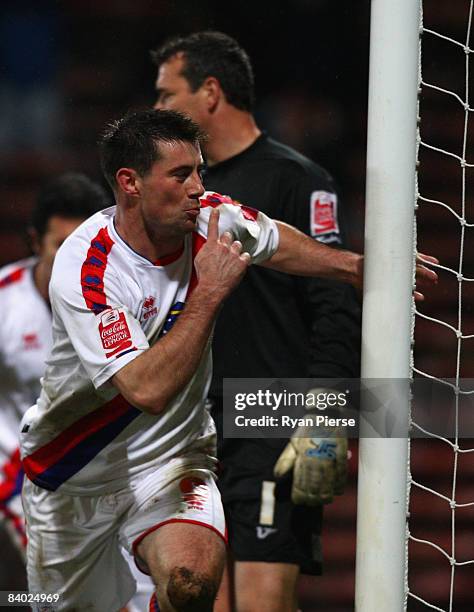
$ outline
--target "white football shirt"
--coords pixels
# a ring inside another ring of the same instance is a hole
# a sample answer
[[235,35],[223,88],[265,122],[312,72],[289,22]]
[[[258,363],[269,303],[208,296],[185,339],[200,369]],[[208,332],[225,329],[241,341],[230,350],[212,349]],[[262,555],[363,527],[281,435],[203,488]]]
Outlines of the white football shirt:
[[51,349],[52,342],[51,333],[51,313],[45,301],[39,293],[33,280],[33,272],[37,259],[29,258],[4,267],[0,269],[0,448],[0,466],[4,463],[18,447],[19,424],[25,412],[37,399],[41,388],[40,379],[44,372],[46,359]]
[[19,434],[20,422],[25,412],[36,400],[40,391],[40,378],[44,372],[46,360],[52,346],[51,327],[51,314],[48,306],[36,287],[33,276],[37,258],[29,258],[4,267],[0,269],[0,462],[0,515],[6,518],[21,545],[25,545],[24,525],[21,519],[21,503],[20,496],[23,479],[19,449]]
[[28,410],[22,422],[21,447],[25,474],[40,487],[81,495],[103,494],[123,488],[131,476],[158,467],[173,457],[182,456],[182,471],[196,466],[196,460],[203,455],[192,451],[206,449],[210,454],[205,467],[212,467],[214,460],[210,446],[215,427],[204,405],[211,376],[210,341],[193,378],[160,415],[150,415],[131,406],[108,381],[113,375],[170,331],[196,281],[192,259],[206,240],[209,215],[213,206],[220,209],[219,233],[229,229],[252,257],[254,263],[270,258],[278,247],[278,230],[276,224],[263,214],[234,202],[227,197],[208,192],[202,197],[196,231],[186,236],[182,250],[157,262],[151,262],[132,250],[117,233],[114,226],[115,206],[99,212],[85,222],[64,242],[56,257],[50,287],[50,295],[53,313],[53,347],[37,404]]

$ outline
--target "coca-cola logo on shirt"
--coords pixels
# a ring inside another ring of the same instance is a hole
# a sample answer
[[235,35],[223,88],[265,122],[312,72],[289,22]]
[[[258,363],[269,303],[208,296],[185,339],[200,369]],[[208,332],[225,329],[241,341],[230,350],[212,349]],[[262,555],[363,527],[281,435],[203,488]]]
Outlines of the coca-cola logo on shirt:
[[111,309],[102,314],[99,326],[99,332],[103,347],[106,352],[106,357],[111,357],[124,350],[132,346],[131,335],[124,313],[115,309]]
[[122,320],[109,327],[101,330],[101,337],[104,344],[104,348],[109,348],[110,344],[113,344],[129,337],[129,331],[126,322]]

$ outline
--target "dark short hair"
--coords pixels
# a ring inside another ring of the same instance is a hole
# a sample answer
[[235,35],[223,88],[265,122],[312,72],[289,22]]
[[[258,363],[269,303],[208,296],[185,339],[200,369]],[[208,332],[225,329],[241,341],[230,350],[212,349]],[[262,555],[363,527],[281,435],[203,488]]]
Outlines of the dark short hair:
[[135,169],[142,177],[150,170],[154,162],[161,158],[159,143],[169,143],[183,141],[199,145],[205,137],[198,126],[190,118],[176,111],[147,109],[128,113],[122,118],[109,124],[99,140],[101,166],[105,177],[114,190],[116,186],[116,172],[123,167],[129,167]]
[[254,75],[250,60],[244,49],[232,38],[226,34],[216,31],[201,31],[185,37],[175,37],[168,40],[161,46],[150,52],[154,63],[159,66],[178,53],[183,52],[185,60],[182,76],[187,80],[193,93],[199,88],[207,77],[215,77],[219,82],[228,102],[240,110],[251,112],[254,105]]
[[108,205],[106,193],[100,185],[81,173],[69,172],[57,177],[46,184],[39,192],[32,215],[31,224],[41,238],[46,232],[49,220],[54,216],[59,216],[67,218],[77,218],[85,219]]

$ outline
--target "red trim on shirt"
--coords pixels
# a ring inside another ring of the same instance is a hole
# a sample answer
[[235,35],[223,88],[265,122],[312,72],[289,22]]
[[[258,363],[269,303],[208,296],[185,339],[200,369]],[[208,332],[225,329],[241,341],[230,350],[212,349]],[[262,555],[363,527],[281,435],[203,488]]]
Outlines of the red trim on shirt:
[[123,396],[119,395],[115,398],[76,421],[50,442],[35,451],[30,455],[24,458],[22,462],[23,468],[29,479],[33,481],[38,476],[51,466],[58,462],[63,456],[83,440],[109,423],[115,420],[130,409],[130,405]]
[[201,208],[211,207],[215,208],[219,206],[224,203],[230,204],[232,205],[239,206],[239,203],[235,202],[231,197],[222,195],[214,192],[212,193],[207,193],[206,195],[199,199]]
[[81,284],[82,292],[88,308],[97,314],[108,308],[107,300],[104,289],[104,276],[108,261],[108,256],[115,242],[109,236],[107,228],[103,227],[91,241],[86,258],[81,268]]
[[197,232],[194,232],[192,236],[192,269],[191,276],[186,296],[185,301],[189,298],[192,292],[198,284],[198,280],[196,270],[194,266],[194,261],[197,254],[207,241],[207,238],[203,236]]
[[5,480],[0,483],[0,519],[3,519],[10,524],[17,536],[17,540],[20,548],[25,549],[26,545],[26,537],[23,518],[12,510],[8,505],[9,501],[15,496],[21,494],[21,485],[23,477],[19,448],[16,448],[9,457],[7,461],[1,468]]
[[183,254],[184,250],[184,241],[180,248],[176,251],[172,253],[161,258],[156,259],[153,263],[158,266],[165,266],[170,264],[177,260]]
[[7,276],[0,280],[0,288],[3,288],[12,284],[19,281],[23,276],[25,269],[23,268],[18,268],[7,275]]
[[0,484],[0,504],[4,503],[11,497],[17,486],[17,481],[18,475],[21,470],[21,465],[20,452],[19,448],[16,448],[9,457],[5,464],[1,466],[1,470],[5,478]]
[[258,217],[259,211],[251,207],[243,205],[241,205],[241,207],[242,213],[245,219],[250,220],[256,222]]
[[234,200],[229,196],[222,195],[217,193],[213,193],[206,195],[206,197],[200,199],[201,206],[202,208],[211,207],[216,208],[222,204],[230,204],[239,207],[245,219],[250,220],[256,222],[259,212],[258,210],[248,206],[244,205],[239,202]]

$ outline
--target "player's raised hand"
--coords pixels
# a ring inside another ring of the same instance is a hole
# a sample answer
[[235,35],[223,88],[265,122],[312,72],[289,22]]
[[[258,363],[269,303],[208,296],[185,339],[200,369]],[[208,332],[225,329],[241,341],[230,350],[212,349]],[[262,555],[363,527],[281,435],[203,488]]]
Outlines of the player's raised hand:
[[242,244],[234,239],[230,232],[225,232],[219,237],[219,210],[213,208],[209,218],[207,242],[201,249],[195,259],[195,266],[200,286],[205,288],[209,296],[221,301],[227,297],[238,284],[244,275],[247,268],[251,261],[250,255],[246,252],[242,253]]
[[208,242],[216,242],[220,236],[218,235],[219,227],[218,229],[220,213],[219,210],[215,208],[211,210],[208,226],[208,233],[207,238]]

